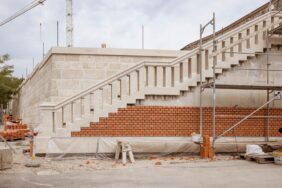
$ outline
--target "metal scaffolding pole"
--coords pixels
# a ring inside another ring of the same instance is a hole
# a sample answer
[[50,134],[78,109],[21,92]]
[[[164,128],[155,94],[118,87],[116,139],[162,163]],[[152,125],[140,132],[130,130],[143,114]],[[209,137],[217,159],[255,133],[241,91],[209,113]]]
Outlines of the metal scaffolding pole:
[[199,65],[200,81],[200,97],[199,101],[200,111],[200,134],[202,137],[203,129],[203,117],[202,102],[202,98],[203,86],[202,88],[203,82],[203,78],[202,61],[202,40],[203,34],[207,26],[212,25],[213,27],[213,32],[214,42],[215,40],[215,13],[213,13],[213,18],[206,24],[204,26],[200,25],[200,35],[199,52],[199,62],[198,67]]
[[200,36],[199,53],[199,66],[198,64],[200,71],[200,99],[199,103],[200,107],[200,134],[202,137],[203,127],[203,121],[202,104],[202,91],[203,93],[202,88],[202,36],[204,31],[204,27],[203,29],[202,24],[200,24]]
[[[216,69],[217,59],[215,55],[213,58],[213,122],[212,120],[213,125],[212,136],[213,134],[213,139],[212,146],[214,150],[214,144],[216,136],[216,118],[215,120],[216,114],[216,105],[215,107],[216,101],[216,89],[215,85],[216,77],[215,71]],[[216,38],[215,33],[215,13],[213,13],[213,53],[217,52],[216,51],[216,41],[215,36]]]
[[[267,106],[267,117],[266,122],[267,120],[266,125],[267,123],[266,128],[266,137],[265,139],[268,143],[269,139],[269,118],[270,106],[268,102]],[[267,54],[266,59],[268,60],[266,60],[267,66],[267,84],[269,84],[269,65],[270,67],[269,60],[269,55]],[[267,31],[267,37],[266,41],[267,39],[266,44],[267,46],[266,51],[267,53],[269,52],[269,48],[268,50],[269,46],[268,47],[269,43],[269,39],[268,38],[269,36]],[[270,96],[268,95],[270,95],[270,91],[269,90],[265,91],[267,92],[267,101],[269,101]]]
[[[269,33],[267,29],[266,34],[266,54],[267,52],[266,59],[266,66],[267,72],[266,70],[267,76],[266,80],[268,85],[269,83],[269,54],[268,56],[269,50]],[[269,103],[267,103],[267,113],[266,126],[266,130],[265,141],[269,142],[269,117],[268,119],[269,113]],[[267,101],[269,101],[269,95],[270,93],[269,88],[266,92]],[[269,5],[269,12],[271,11],[271,7],[272,5],[271,0],[270,0]],[[271,15],[271,19],[272,21],[272,17]]]

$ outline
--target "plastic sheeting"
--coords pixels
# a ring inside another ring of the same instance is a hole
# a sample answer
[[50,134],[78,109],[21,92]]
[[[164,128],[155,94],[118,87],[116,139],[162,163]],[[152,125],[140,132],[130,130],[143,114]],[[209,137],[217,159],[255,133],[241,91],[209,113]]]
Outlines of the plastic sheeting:
[[134,154],[144,154],[148,153],[162,155],[167,155],[173,153],[181,154],[182,153],[199,153],[199,145],[191,142],[184,139],[177,139],[177,140],[161,138],[120,138],[104,137],[98,138],[84,137],[82,138],[51,138],[48,143],[46,155],[49,156],[61,156],[61,157],[73,154],[93,154],[98,157],[107,157],[112,156],[115,152],[117,144],[117,141],[129,142],[132,148]]
[[249,155],[253,154],[256,155],[261,155],[265,154],[262,149],[259,145],[247,145],[246,148],[246,154]]
[[[117,141],[122,141],[129,142],[132,148],[133,152],[135,156],[146,155],[164,156],[169,155],[182,155],[199,154],[199,145],[192,142],[190,137],[125,137],[83,137],[61,138],[52,138],[48,141],[46,155],[48,157],[64,157],[74,155],[92,155],[98,158],[109,158],[114,156],[117,144]],[[246,149],[247,142],[218,142],[215,147],[215,152],[226,153],[244,153]]]

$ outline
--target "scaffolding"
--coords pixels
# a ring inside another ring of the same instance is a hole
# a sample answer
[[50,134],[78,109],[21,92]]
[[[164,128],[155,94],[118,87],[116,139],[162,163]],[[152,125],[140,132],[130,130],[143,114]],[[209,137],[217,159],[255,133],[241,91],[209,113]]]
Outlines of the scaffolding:
[[[269,141],[269,137],[270,135],[269,131],[270,127],[270,118],[282,118],[282,117],[270,116],[270,106],[269,104],[275,100],[280,100],[281,98],[282,85],[276,85],[270,84],[270,77],[269,73],[273,71],[278,71],[282,72],[282,70],[274,69],[271,70],[270,67],[269,56],[276,55],[282,55],[277,53],[270,53],[269,39],[274,35],[282,35],[282,25],[267,31],[266,35],[266,51],[258,53],[238,52],[223,52],[226,53],[249,54],[262,55],[266,55],[266,69],[238,69],[238,70],[261,71],[266,71],[266,84],[261,84],[257,85],[251,84],[236,84],[216,83],[216,69],[221,69],[217,67],[217,59],[215,54],[217,48],[215,32],[215,15],[213,15],[213,19],[204,26],[200,25],[200,38],[199,51],[200,59],[199,63],[200,69],[200,122],[200,133],[202,136],[203,130],[203,114],[202,95],[205,89],[209,88],[213,90],[212,115],[212,135],[213,139],[212,146],[214,149],[216,140],[235,128],[245,121],[251,117],[257,112],[262,109],[266,107],[267,111],[266,115],[259,117],[266,119],[266,130],[265,141]],[[216,136],[216,89],[226,89],[249,90],[265,90],[267,99],[265,103],[256,109],[251,113],[245,116],[243,116],[241,120],[231,126],[220,134]],[[213,26],[213,60],[213,75],[212,82],[210,82],[203,84],[202,76],[203,72],[202,67],[202,57],[201,55],[203,50],[202,47],[202,35],[205,29],[209,24]],[[274,93],[274,97],[270,98],[270,93]],[[276,13],[271,16],[271,18],[278,14]],[[271,9],[268,10],[271,11]]]

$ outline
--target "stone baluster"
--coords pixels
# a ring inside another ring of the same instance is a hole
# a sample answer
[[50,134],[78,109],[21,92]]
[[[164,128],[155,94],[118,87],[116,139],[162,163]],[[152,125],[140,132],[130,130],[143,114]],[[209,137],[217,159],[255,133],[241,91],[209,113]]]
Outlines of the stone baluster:
[[[242,51],[242,42],[238,43],[238,52],[241,53]],[[242,33],[238,33],[238,40],[241,40],[242,38]]]
[[164,71],[163,67],[165,66],[156,66],[156,82],[155,87],[163,87],[163,69]]

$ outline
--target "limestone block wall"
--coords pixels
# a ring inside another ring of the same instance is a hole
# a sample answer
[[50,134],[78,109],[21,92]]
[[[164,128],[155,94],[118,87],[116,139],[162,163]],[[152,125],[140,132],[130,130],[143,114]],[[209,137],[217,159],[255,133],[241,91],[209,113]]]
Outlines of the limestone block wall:
[[51,102],[56,102],[60,101],[65,98],[73,95],[82,90],[83,90],[92,85],[100,82],[121,71],[142,61],[169,61],[181,54],[186,53],[182,51],[171,51],[149,50],[132,50],[110,49],[96,49],[91,52],[94,54],[86,54],[82,49],[77,49],[70,54],[55,53],[52,57],[53,70],[52,75]]
[[14,100],[15,102],[13,105],[13,112],[14,118],[21,118],[25,124],[26,123],[31,126],[34,126],[39,123],[40,119],[39,118],[39,103],[42,101],[49,101],[51,87],[52,67],[52,58],[44,58],[45,65],[41,64],[37,65],[33,72],[23,83],[20,87],[19,93]]
[[39,105],[43,102],[51,102],[56,103],[81,91],[112,76],[129,67],[137,64],[142,61],[167,62],[187,52],[181,51],[159,50],[110,49],[102,48],[52,48],[41,62],[36,67],[21,86],[20,91],[14,103],[13,111],[16,117],[14,118],[21,118],[23,122],[35,127],[39,124]]

